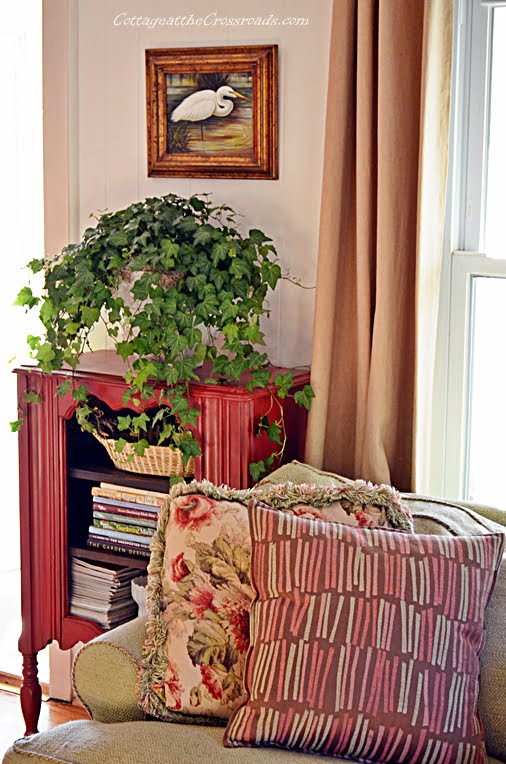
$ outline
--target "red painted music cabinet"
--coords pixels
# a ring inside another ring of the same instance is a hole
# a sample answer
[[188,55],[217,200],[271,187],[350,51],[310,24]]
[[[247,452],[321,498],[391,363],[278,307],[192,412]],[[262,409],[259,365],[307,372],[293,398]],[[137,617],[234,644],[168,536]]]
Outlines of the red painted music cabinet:
[[[103,632],[98,623],[69,615],[69,559],[73,556],[145,569],[147,563],[141,558],[86,548],[87,531],[92,519],[91,487],[104,481],[168,493],[169,479],[139,475],[115,469],[106,452],[93,436],[80,430],[74,415],[76,404],[70,394],[62,398],[56,395],[56,386],[71,374],[67,370],[47,375],[34,367],[18,368],[18,398],[26,419],[19,433],[22,607],[22,632],[18,647],[23,656],[23,680],[21,700],[27,735],[36,731],[42,696],[37,671],[37,653],[54,639],[62,649],[68,649],[80,641],[86,642]],[[269,409],[272,397],[267,389],[248,391],[244,385],[212,385],[196,382],[190,385],[191,402],[201,410],[196,430],[204,454],[196,460],[195,477],[240,488],[250,485],[248,463],[266,458],[273,448],[265,435],[257,436],[258,421]],[[121,399],[125,388],[120,360],[113,351],[100,351],[85,355],[75,376],[77,384],[85,383],[90,393],[115,410],[125,407]],[[307,413],[295,404],[291,397],[282,401],[288,438],[284,461],[303,457]],[[294,370],[293,392],[301,388],[309,381],[309,371]],[[25,392],[33,389],[42,395],[43,403],[24,405]],[[144,409],[155,403],[146,401]]]

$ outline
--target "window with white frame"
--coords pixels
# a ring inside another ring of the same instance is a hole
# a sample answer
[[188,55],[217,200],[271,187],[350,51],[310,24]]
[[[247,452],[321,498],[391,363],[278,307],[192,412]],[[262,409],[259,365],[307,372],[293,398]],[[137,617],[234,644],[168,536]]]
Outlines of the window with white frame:
[[461,0],[457,4],[457,34],[455,64],[453,167],[453,241],[457,251],[453,251],[450,274],[449,345],[445,470],[445,493],[486,504],[505,505],[502,478],[506,471],[506,96],[506,3],[495,0]]

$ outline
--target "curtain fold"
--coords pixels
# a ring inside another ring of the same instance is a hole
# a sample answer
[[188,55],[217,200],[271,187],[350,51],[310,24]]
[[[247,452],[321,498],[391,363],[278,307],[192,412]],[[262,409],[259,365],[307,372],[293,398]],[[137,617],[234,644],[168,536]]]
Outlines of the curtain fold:
[[312,383],[316,393],[309,419],[305,457],[310,463],[348,475],[396,485],[402,491],[416,488],[424,471],[432,384],[440,268],[442,249],[449,121],[452,44],[452,0],[334,0],[332,27],[312,372]]

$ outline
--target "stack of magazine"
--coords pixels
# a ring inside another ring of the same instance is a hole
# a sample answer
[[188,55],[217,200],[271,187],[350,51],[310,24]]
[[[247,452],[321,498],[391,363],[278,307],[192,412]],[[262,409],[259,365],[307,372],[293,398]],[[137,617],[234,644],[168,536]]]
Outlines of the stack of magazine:
[[93,502],[93,524],[89,527],[88,546],[145,557],[149,557],[151,540],[157,525],[158,513],[168,500],[167,494],[132,488],[103,482],[99,485],[92,488]]
[[93,562],[73,557],[71,561],[70,581],[71,585],[70,594],[70,614],[95,621],[105,629],[109,629],[128,621],[137,616],[138,607],[131,594],[131,580],[139,575],[139,569]]

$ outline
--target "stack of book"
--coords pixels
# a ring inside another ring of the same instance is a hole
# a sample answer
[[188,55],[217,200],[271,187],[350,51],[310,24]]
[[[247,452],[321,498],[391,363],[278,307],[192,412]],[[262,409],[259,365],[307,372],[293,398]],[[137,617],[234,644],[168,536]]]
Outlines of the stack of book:
[[168,500],[167,494],[133,488],[101,482],[100,486],[92,488],[93,502],[93,524],[89,528],[88,545],[97,548],[147,557],[149,552],[151,538],[156,528],[159,510]]
[[134,568],[92,562],[74,557],[71,562],[70,614],[95,621],[105,629],[109,629],[128,621],[137,616],[138,607],[131,594],[131,580],[139,575],[139,570]]

